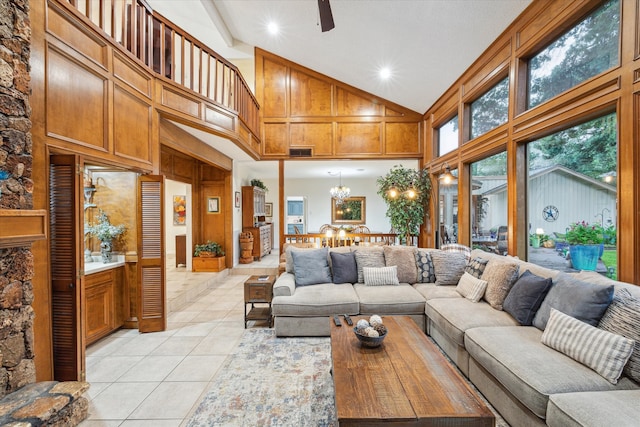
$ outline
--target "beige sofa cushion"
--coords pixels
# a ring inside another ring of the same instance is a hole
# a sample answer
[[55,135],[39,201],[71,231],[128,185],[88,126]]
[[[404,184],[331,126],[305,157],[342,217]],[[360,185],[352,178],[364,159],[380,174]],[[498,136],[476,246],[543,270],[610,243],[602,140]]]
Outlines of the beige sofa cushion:
[[417,283],[412,286],[427,300],[427,301],[434,298],[463,298],[456,290],[456,285],[445,285],[439,286],[434,283]]
[[580,427],[588,425],[599,426],[634,427],[638,426],[638,402],[640,402],[640,389],[631,391],[565,393],[550,395],[548,404],[546,421],[549,427]]
[[353,285],[360,302],[360,314],[366,314],[392,315],[394,314],[424,314],[425,310],[425,299],[410,284],[402,283],[399,285],[369,286],[362,284]]
[[513,395],[535,414],[541,418],[546,418],[547,404],[550,394],[585,391],[639,389],[637,385],[627,378],[622,378],[615,386],[596,372],[565,355],[540,343],[542,332],[533,326],[515,326],[513,327],[481,327],[467,330],[464,341],[466,349],[471,356]]
[[358,298],[351,284],[339,284],[327,283],[310,286],[297,287],[291,296],[274,296],[272,303],[272,311],[274,316],[291,316],[298,317],[321,316],[331,316],[335,314],[344,314],[355,315],[359,313],[359,303]]
[[490,305],[484,302],[475,303],[465,298],[437,298],[427,301],[425,311],[428,318],[437,325],[439,329],[453,341],[460,346],[464,346],[464,335],[466,330],[477,327],[484,326],[513,326],[519,324],[512,316],[505,312],[493,309]]

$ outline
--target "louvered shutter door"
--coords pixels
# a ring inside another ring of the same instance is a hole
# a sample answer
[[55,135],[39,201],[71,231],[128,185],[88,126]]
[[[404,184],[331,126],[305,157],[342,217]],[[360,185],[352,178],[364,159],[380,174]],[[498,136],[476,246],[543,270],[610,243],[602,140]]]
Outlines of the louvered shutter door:
[[84,335],[81,328],[81,302],[82,280],[78,273],[82,251],[79,247],[81,212],[79,196],[81,181],[76,171],[79,160],[76,156],[57,156],[51,156],[50,173],[50,256],[52,296],[52,322],[53,344],[54,378],[59,381],[84,380],[85,374]]
[[140,205],[138,212],[138,326],[139,332],[154,332],[166,330],[165,291],[164,235],[164,204],[163,200],[164,190],[164,177],[147,175],[139,178],[138,198]]

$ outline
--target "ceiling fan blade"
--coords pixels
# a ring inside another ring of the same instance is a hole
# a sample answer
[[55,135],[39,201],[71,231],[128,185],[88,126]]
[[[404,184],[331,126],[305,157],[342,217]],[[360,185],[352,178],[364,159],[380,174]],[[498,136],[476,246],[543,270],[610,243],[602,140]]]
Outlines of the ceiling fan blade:
[[329,0],[318,0],[318,4],[320,19],[321,28],[322,32],[329,31],[335,27],[330,5]]

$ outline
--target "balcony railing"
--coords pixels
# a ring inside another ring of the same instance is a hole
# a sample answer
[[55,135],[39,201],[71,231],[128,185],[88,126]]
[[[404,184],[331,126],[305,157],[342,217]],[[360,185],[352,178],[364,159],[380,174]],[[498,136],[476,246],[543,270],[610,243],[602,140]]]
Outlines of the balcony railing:
[[255,136],[259,135],[259,105],[239,71],[235,66],[161,15],[152,11],[151,7],[143,0],[60,0],[71,5],[117,43],[122,46],[154,72],[183,86],[236,113]]
[[331,247],[346,246],[365,246],[388,245],[393,245],[397,243],[397,234],[391,233],[347,233],[343,236],[335,235],[328,236],[324,233],[308,233],[304,234],[284,234],[284,243],[314,243],[316,247],[322,247],[327,246]]

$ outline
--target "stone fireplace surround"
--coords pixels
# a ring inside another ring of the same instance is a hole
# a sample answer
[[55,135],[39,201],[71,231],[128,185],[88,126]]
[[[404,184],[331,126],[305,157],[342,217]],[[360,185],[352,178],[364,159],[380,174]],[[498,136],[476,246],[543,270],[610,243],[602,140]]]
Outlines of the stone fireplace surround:
[[[89,388],[86,382],[36,382],[34,358],[33,297],[34,258],[27,241],[4,240],[0,239],[0,424],[5,425],[13,422],[24,423],[19,425],[76,425],[87,416],[88,403],[82,394]],[[0,0],[0,209],[3,214],[14,212],[16,214],[0,215],[4,227],[10,228],[11,218],[26,217],[22,213],[33,209],[32,155],[29,60],[30,56],[31,32],[29,17],[29,0]]]

